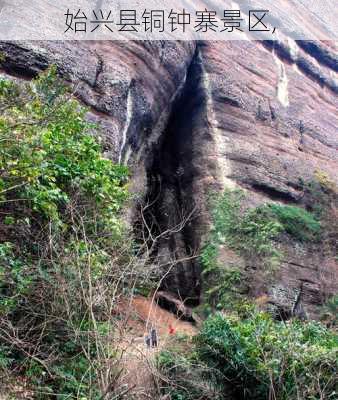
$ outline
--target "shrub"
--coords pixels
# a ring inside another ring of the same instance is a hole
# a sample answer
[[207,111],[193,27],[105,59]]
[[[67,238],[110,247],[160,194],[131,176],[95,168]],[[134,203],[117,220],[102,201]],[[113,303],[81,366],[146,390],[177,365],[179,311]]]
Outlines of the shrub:
[[337,327],[338,325],[338,294],[329,298],[324,305],[323,311],[321,316],[321,320],[331,327]]
[[268,314],[255,312],[249,317],[242,319],[235,315],[227,316],[216,314],[205,322],[200,333],[196,338],[196,350],[200,361],[204,363],[212,370],[218,371],[215,377],[219,385],[228,390],[229,382],[234,388],[236,398],[242,399],[261,400],[268,399],[285,400],[300,399],[307,400],[320,398],[325,399],[336,399],[336,391],[337,351],[338,337],[318,323],[293,321],[286,323],[274,321]]
[[0,193],[2,205],[12,201],[17,205],[23,204],[35,211],[55,221],[60,218],[60,212],[74,194],[78,192],[93,199],[102,214],[111,214],[111,222],[114,222],[114,215],[120,208],[126,197],[126,191],[121,183],[126,178],[127,172],[125,167],[115,166],[107,159],[103,158],[101,147],[95,137],[89,134],[89,130],[94,127],[87,123],[84,118],[86,110],[80,107],[78,102],[67,95],[65,87],[56,80],[56,71],[54,66],[31,84],[21,87],[12,81],[0,80],[0,106],[3,111],[0,121],[0,136],[1,140],[0,155]]
[[[299,207],[274,204],[267,204],[254,208],[243,210],[242,204],[245,194],[239,190],[231,190],[227,189],[222,194],[212,196],[210,203],[213,225],[207,242],[201,252],[201,259],[206,288],[205,292],[207,301],[214,304],[220,301],[220,305],[228,303],[229,297],[226,292],[232,291],[232,296],[239,282],[243,281],[243,275],[238,277],[239,269],[220,265],[218,258],[220,244],[234,250],[248,262],[255,267],[257,271],[267,276],[273,272],[278,264],[281,256],[278,246],[278,239],[283,232],[287,233],[294,240],[303,241],[319,241],[321,232],[321,224],[315,215]],[[237,279],[228,279],[236,275]]]
[[296,239],[302,241],[311,241],[318,240],[321,229],[321,225],[319,221],[310,213],[302,208],[293,206],[284,206],[275,204],[271,204],[268,206],[272,213],[282,225],[285,231]]
[[304,193],[303,199],[302,200],[307,209],[310,210],[317,220],[320,220],[321,227],[320,238],[320,248],[317,250],[326,258],[332,258],[336,257],[337,253],[338,227],[338,189],[336,183],[331,180],[324,172],[316,171],[312,180],[307,182],[301,182]]
[[27,377],[31,385],[35,385],[36,398],[45,398],[50,394],[59,399],[84,398],[99,398],[111,387],[116,373],[116,351],[111,348],[113,330],[112,309],[119,293],[128,285],[120,270],[128,259],[131,240],[126,240],[126,232],[119,213],[128,197],[127,185],[128,169],[105,158],[97,136],[97,128],[85,121],[86,111],[71,95],[57,78],[56,69],[52,67],[31,83],[22,84],[0,79],[0,213],[6,216],[0,226],[0,369],[19,371]]
[[208,304],[218,309],[230,308],[236,303],[241,300],[241,296],[244,278],[242,273],[239,268],[234,267],[228,268],[219,268],[213,271],[212,276],[209,276],[208,281],[209,286],[205,291],[205,295],[208,301]]
[[14,255],[14,244],[7,242],[5,242],[0,245],[0,317],[8,315],[13,312],[23,299],[28,295],[35,277],[34,273],[27,259],[24,261]]
[[267,259],[279,254],[274,245],[273,239],[282,231],[282,226],[276,219],[272,218],[271,214],[263,207],[248,210],[244,212],[241,210],[242,206],[242,201],[244,197],[243,192],[236,190],[226,190],[221,195],[213,197],[211,203],[212,211],[213,227],[210,233],[210,238],[209,242],[205,247],[202,253],[202,262],[205,268],[212,268],[218,253],[218,245],[224,244],[244,255],[251,256],[256,255],[262,259]]
[[167,344],[166,348],[160,352],[157,358],[157,368],[163,378],[162,385],[162,394],[169,395],[171,400],[195,400],[199,399],[208,400],[222,400],[223,398],[217,386],[213,380],[213,375],[207,366],[198,359],[190,341],[186,340],[185,342],[174,339],[171,343]]
[[241,285],[244,281],[244,277],[240,270],[235,267],[223,266],[218,262],[219,246],[224,245],[234,250],[265,274],[270,274],[274,269],[280,257],[274,240],[283,229],[282,225],[272,215],[267,208],[261,207],[242,211],[243,192],[239,190],[226,190],[220,195],[212,196],[210,204],[212,212],[213,227],[208,241],[201,252],[205,289],[205,296],[208,303],[221,307],[228,307],[239,299],[238,290],[242,291]]

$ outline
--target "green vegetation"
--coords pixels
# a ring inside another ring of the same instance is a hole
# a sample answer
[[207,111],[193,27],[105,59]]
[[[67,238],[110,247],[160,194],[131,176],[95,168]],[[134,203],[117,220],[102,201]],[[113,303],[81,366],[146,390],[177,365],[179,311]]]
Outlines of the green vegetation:
[[[128,198],[128,170],[104,158],[96,127],[85,120],[86,112],[57,78],[56,69],[52,67],[32,82],[24,83],[0,79],[0,379],[23,377],[35,399],[55,398],[60,400],[122,398],[116,391],[118,379],[121,373],[120,352],[116,342],[116,305],[120,296],[131,291],[147,294],[153,289],[148,276],[136,285],[136,270],[144,260],[132,264],[140,245],[134,246],[120,215]],[[232,313],[212,315],[204,324],[193,342],[181,337],[171,343],[159,356],[157,360],[163,383],[162,391],[173,400],[220,400],[229,398],[260,400],[332,400],[337,397],[334,380],[337,366],[337,336],[317,322],[276,322],[268,315],[257,311],[242,299],[246,289],[246,278],[239,265],[221,265],[220,250],[226,247],[237,253],[259,271],[269,273],[274,270],[280,259],[279,242],[282,235],[291,240],[315,243],[322,238],[323,231],[336,211],[332,186],[321,175],[321,181],[308,190],[311,196],[324,196],[320,208],[313,209],[278,205],[265,205],[247,210],[243,208],[244,192],[228,190],[211,200],[213,227],[201,256],[205,286],[205,298],[211,309],[232,309]],[[327,304],[325,323],[336,326],[337,297],[333,297]],[[331,229],[326,237],[330,246],[334,236]]]
[[258,255],[271,255],[274,251],[272,239],[281,231],[281,226],[273,220],[264,208],[260,208],[250,209],[245,212],[242,211],[242,202],[244,198],[243,192],[236,190],[226,190],[219,196],[215,196],[212,200],[212,212],[214,227],[212,234],[213,238],[217,239],[219,243],[225,243],[230,247],[241,252],[251,252],[254,248]]
[[267,204],[254,208],[243,210],[244,193],[239,190],[225,190],[222,194],[212,197],[210,207],[212,211],[213,227],[210,233],[210,237],[203,250],[201,256],[203,271],[207,284],[205,290],[207,302],[223,308],[237,298],[236,293],[243,291],[238,285],[244,281],[243,272],[237,267],[222,266],[218,259],[220,246],[224,246],[235,251],[260,272],[266,275],[271,274],[277,267],[281,254],[278,248],[278,240],[283,232],[288,234],[290,239],[303,242],[310,241],[314,242],[319,240],[321,229],[321,224],[313,214],[300,207],[272,204]]
[[[170,383],[165,390],[175,394],[173,398],[185,400],[210,399],[214,398],[223,399],[229,398],[257,400],[273,399],[278,400],[292,400],[333,399],[337,397],[336,389],[337,353],[338,337],[318,323],[312,322],[289,321],[288,323],[276,322],[267,314],[251,310],[251,314],[241,318],[236,314],[227,315],[217,314],[208,319],[195,339],[189,353],[163,353],[160,359],[161,371],[170,377],[166,382]],[[208,388],[209,396],[202,397],[200,388]],[[196,382],[188,378],[193,374],[200,377]],[[180,382],[177,387],[172,382]]]
[[[71,99],[64,86],[55,84],[55,67],[32,83],[22,88],[15,83],[7,80],[0,80],[0,105],[2,112],[0,120],[0,167],[2,172],[0,178],[0,200],[2,205],[13,201],[16,206],[22,204],[56,222],[59,218],[62,205],[68,204],[76,192],[93,199],[101,212],[114,224],[114,217],[126,197],[126,190],[119,184],[126,176],[125,167],[115,166],[102,156],[99,143],[89,132],[90,126],[84,119],[86,109],[80,108],[77,101]],[[15,217],[7,214],[7,219]]]
[[[222,256],[225,249],[233,250],[247,262],[256,267],[255,273],[273,271],[280,258],[279,243],[283,240],[305,242],[318,245],[322,239],[324,224],[315,211],[310,212],[300,207],[268,204],[245,210],[243,206],[244,195],[242,191],[227,190],[220,195],[212,197],[211,204],[213,226],[208,240],[202,252],[201,259],[203,267],[205,304],[203,310],[209,317],[192,343],[186,343],[188,349],[168,348],[160,355],[158,367],[163,375],[163,392],[178,400],[216,399],[285,400],[310,400],[319,399],[328,400],[337,398],[336,385],[338,335],[320,323],[295,320],[275,321],[271,315],[259,311],[245,300],[245,289],[246,271],[234,263],[230,265],[222,265]],[[323,320],[330,326],[335,326],[336,297],[328,302]],[[212,313],[216,309],[223,310],[223,313]]]
[[338,293],[337,295],[330,297],[327,301],[323,308],[322,317],[322,321],[328,326],[337,328],[338,326]]
[[279,259],[280,255],[273,239],[282,231],[282,226],[265,208],[251,209],[246,211],[242,211],[242,203],[245,195],[239,190],[225,190],[221,195],[213,196],[210,202],[210,207],[212,211],[213,227],[210,233],[210,237],[201,253],[201,260],[203,268],[205,299],[207,305],[218,308],[231,308],[233,304],[240,300],[245,280],[242,271],[236,266],[222,265],[218,259],[220,246],[224,245],[233,250],[267,273],[273,270]]
[[202,263],[204,267],[204,272],[208,272],[214,268],[218,253],[219,247],[222,243],[240,254],[252,258],[259,259],[261,262],[266,261],[267,264],[271,264],[273,259],[279,255],[273,240],[282,231],[283,227],[275,218],[273,218],[267,208],[263,207],[242,211],[242,202],[244,198],[243,192],[236,190],[227,190],[219,196],[214,196],[211,201],[212,216],[213,220],[213,228],[210,234],[210,239],[203,251],[201,257]]
[[128,172],[125,167],[115,165],[102,155],[102,149],[97,139],[97,128],[85,121],[85,111],[58,80],[56,70],[52,67],[31,83],[19,84],[13,81],[0,79],[0,260],[0,374],[5,377],[9,370],[26,376],[36,398],[46,398],[50,395],[59,399],[99,399],[108,389],[118,374],[116,351],[112,346],[113,325],[112,312],[117,296],[128,285],[119,272],[128,260],[131,240],[125,240],[126,233],[119,214],[128,197],[127,184]]
[[337,208],[338,196],[338,188],[336,184],[325,173],[321,171],[315,171],[314,177],[311,181],[305,182],[302,180],[300,180],[300,185],[304,192],[305,204],[308,209],[319,219],[325,219],[325,216],[332,211],[332,208]]
[[201,360],[205,362],[209,367],[220,372],[223,377],[221,382],[228,379],[235,386],[239,398],[258,399],[264,399],[271,398],[287,400],[298,399],[301,393],[302,399],[328,398],[335,398],[335,373],[337,369],[337,351],[338,337],[318,323],[312,322],[304,323],[297,321],[291,321],[287,323],[273,321],[270,315],[256,312],[250,317],[243,319],[234,316],[226,317],[220,314],[215,315],[206,322],[197,338],[197,351]]
[[182,338],[180,339],[172,340],[163,351],[160,352],[157,358],[157,368],[160,372],[163,378],[162,387],[162,391],[164,395],[169,395],[171,400],[195,400],[199,399],[208,400],[223,400],[222,394],[211,373],[209,368],[199,358],[193,343],[189,339]]
[[336,244],[338,239],[338,187],[326,174],[320,171],[316,171],[314,177],[311,181],[305,183],[301,182],[304,193],[304,203],[307,209],[311,211],[314,216],[321,221],[322,231],[320,236],[321,242],[321,251],[324,257],[337,257],[337,248]]
[[[279,233],[281,226],[273,221],[256,209],[249,210],[243,214],[242,209],[242,200],[245,198],[243,192],[236,190],[227,190],[220,195],[212,197],[211,204],[213,223],[213,228],[211,232],[210,246],[216,247],[220,244],[226,244],[231,248],[244,253],[250,253],[254,248],[258,255],[269,255],[274,253],[272,239]],[[208,246],[202,256],[202,261],[206,268],[213,262],[212,259],[217,254],[217,250],[211,252]]]
[[321,229],[321,225],[319,221],[314,217],[314,215],[302,208],[293,206],[283,206],[275,204],[270,205],[266,206],[271,212],[272,216],[275,216],[278,221],[283,227],[284,230],[290,235],[297,240],[302,241],[314,241],[318,240]]

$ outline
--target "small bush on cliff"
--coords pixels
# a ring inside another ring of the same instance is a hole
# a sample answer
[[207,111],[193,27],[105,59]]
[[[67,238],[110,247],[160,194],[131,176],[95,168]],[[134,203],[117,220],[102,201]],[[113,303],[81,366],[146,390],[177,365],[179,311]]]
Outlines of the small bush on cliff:
[[300,184],[303,190],[304,194],[303,201],[307,209],[314,213],[315,216],[319,219],[325,219],[328,213],[332,212],[333,209],[337,209],[338,199],[338,188],[336,183],[325,173],[323,171],[317,170],[314,174],[313,178],[309,181],[305,182],[302,180],[300,180]]
[[[202,254],[202,259],[203,265],[207,268],[213,264],[217,253],[217,248],[219,244],[225,244],[229,247],[240,252],[241,254],[253,257],[258,257],[262,260],[266,260],[279,255],[273,240],[283,230],[283,226],[277,221],[265,207],[250,209],[244,212],[242,210],[242,201],[244,197],[243,192],[236,190],[226,190],[221,195],[213,197],[211,204],[212,210],[213,228],[210,234],[211,237]],[[214,246],[215,249],[210,258],[210,247]]]
[[300,182],[303,188],[304,194],[302,201],[306,208],[311,211],[311,213],[315,215],[316,219],[320,220],[321,225],[320,242],[320,248],[318,248],[318,252],[322,254],[324,260],[322,265],[325,270],[325,264],[330,263],[329,259],[335,259],[337,255],[338,229],[338,189],[337,185],[328,175],[321,171],[316,171],[311,181],[305,182]]
[[218,260],[219,246],[224,245],[236,251],[265,274],[269,274],[277,265],[280,255],[274,240],[284,228],[266,207],[261,207],[242,211],[242,204],[245,194],[239,190],[226,190],[220,195],[212,196],[211,201],[213,227],[210,233],[210,237],[201,254],[201,259],[205,281],[205,292],[207,302],[214,305],[219,303],[220,307],[229,306],[240,297],[237,290],[244,279],[239,269],[235,267],[221,266]]
[[[243,257],[261,273],[267,275],[274,271],[279,261],[281,254],[278,249],[278,239],[284,231],[294,240],[305,242],[310,241],[314,242],[320,240],[321,224],[315,215],[300,207],[274,204],[267,204],[254,208],[243,210],[242,204],[245,194],[239,190],[226,190],[221,194],[212,197],[211,204],[213,225],[209,239],[202,251],[201,260],[205,277],[207,302],[214,304],[219,300],[221,305],[230,304],[227,298],[230,290],[232,299],[237,298],[234,290],[243,279],[238,268],[223,266],[218,262],[219,248],[222,244],[234,250]],[[228,278],[236,276],[236,280]]]
[[58,80],[56,70],[52,67],[31,83],[21,84],[1,79],[0,87],[0,236],[0,372],[3,376],[10,369],[26,376],[36,392],[35,398],[101,398],[112,386],[118,370],[116,366],[116,349],[112,348],[112,311],[116,297],[126,283],[119,271],[123,261],[128,260],[130,241],[125,239],[125,230],[119,214],[128,195],[126,186],[127,170],[103,157],[100,144],[93,135],[95,127],[85,121],[85,111]]
[[272,204],[268,206],[271,211],[272,215],[276,217],[283,227],[286,232],[296,239],[302,241],[315,241],[319,239],[319,235],[321,231],[321,225],[319,221],[309,212],[300,207]]
[[338,325],[338,294],[329,298],[326,302],[323,308],[321,319],[326,325],[331,327],[337,329]]

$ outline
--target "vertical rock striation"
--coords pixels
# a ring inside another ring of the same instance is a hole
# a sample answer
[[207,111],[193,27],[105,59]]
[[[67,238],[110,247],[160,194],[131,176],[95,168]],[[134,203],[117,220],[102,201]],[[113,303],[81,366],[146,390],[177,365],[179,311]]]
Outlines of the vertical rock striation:
[[[0,43],[0,50],[5,56],[2,65],[3,74],[29,80],[52,63],[57,65],[61,74],[74,86],[74,93],[89,109],[89,118],[99,122],[103,128],[105,151],[113,160],[130,165],[133,172],[133,190],[150,205],[145,217],[155,234],[167,231],[157,243],[154,255],[171,270],[163,282],[163,288],[194,305],[199,302],[202,284],[197,254],[210,225],[207,203],[208,193],[230,187],[240,187],[247,191],[250,207],[270,201],[291,204],[302,204],[304,193],[302,182],[312,181],[315,171],[321,171],[337,183],[338,149],[338,61],[336,44],[329,42],[294,42],[290,38],[282,41],[270,42],[39,42],[30,43],[8,42]],[[253,295],[267,294],[270,303],[287,314],[300,307],[310,316],[315,315],[324,290],[332,294],[337,288],[338,265],[310,246],[286,244],[285,257],[273,282],[267,286],[262,282],[253,282]],[[330,265],[329,269],[323,269],[322,265]],[[329,282],[323,290],[323,281]]]

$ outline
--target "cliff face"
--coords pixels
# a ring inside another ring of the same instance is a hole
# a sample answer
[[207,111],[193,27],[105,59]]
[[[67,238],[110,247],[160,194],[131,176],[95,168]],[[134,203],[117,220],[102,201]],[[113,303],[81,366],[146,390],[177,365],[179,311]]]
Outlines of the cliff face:
[[[201,79],[206,99],[206,110],[205,129],[210,138],[205,141],[206,133],[201,133],[195,145],[204,154],[210,140],[214,145],[206,159],[215,161],[214,169],[204,170],[209,161],[200,162],[200,182],[211,179],[213,185],[222,187],[236,185],[246,189],[249,193],[249,206],[271,201],[294,205],[304,203],[304,189],[302,182],[311,182],[316,171],[321,171],[337,181],[337,127],[338,119],[337,74],[338,70],[337,57],[330,53],[332,62],[329,66],[320,54],[329,49],[322,45],[312,51],[305,44],[288,41],[283,44],[254,42],[236,42],[208,43],[200,48]],[[283,259],[273,283],[261,282],[258,273],[251,284],[251,292],[258,296],[268,294],[268,302],[287,315],[300,303],[308,315],[316,314],[316,305],[321,302],[325,291],[337,290],[337,264],[321,249],[284,242]],[[196,164],[203,158],[199,154],[196,158]],[[329,288],[325,283],[330,282]]]
[[[154,234],[169,230],[158,242],[155,249],[157,255],[164,264],[175,264],[163,284],[164,288],[197,305],[201,291],[200,267],[196,255],[210,224],[206,204],[209,191],[238,186],[247,191],[250,206],[272,201],[290,204],[303,203],[304,189],[300,182],[312,181],[315,171],[321,171],[337,182],[338,112],[338,63],[337,50],[332,43],[288,42],[123,42],[36,42],[32,43],[4,42],[0,44],[0,50],[5,56],[2,66],[4,74],[29,79],[52,63],[57,64],[61,74],[74,85],[76,96],[91,109],[88,117],[100,123],[105,134],[105,150],[114,161],[129,164],[133,172],[133,190],[149,205],[145,208],[143,229],[151,229]],[[300,304],[307,314],[314,315],[323,295],[333,293],[338,287],[338,266],[331,258],[314,248],[285,243],[285,256],[273,282],[268,285],[258,279],[252,282],[252,293],[256,296],[266,295],[270,303],[287,314]],[[140,224],[132,220],[138,230]],[[189,222],[180,225],[186,217]]]

